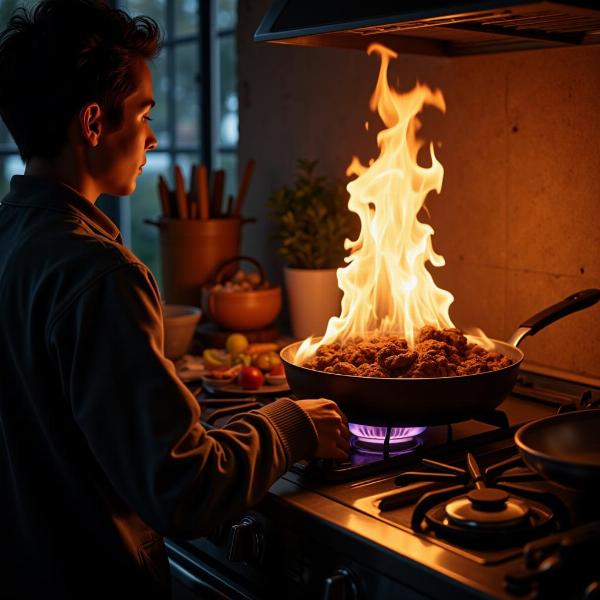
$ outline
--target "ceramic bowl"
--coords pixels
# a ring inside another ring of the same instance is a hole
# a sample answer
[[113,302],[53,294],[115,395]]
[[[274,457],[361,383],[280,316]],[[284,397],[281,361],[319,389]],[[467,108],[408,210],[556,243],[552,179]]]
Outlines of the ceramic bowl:
[[196,326],[202,314],[201,309],[195,306],[172,304],[165,304],[163,308],[164,338],[164,346],[165,356],[172,360],[176,360],[186,353],[192,341]]
[[271,324],[278,317],[282,304],[282,294],[279,286],[246,291],[212,291],[208,293],[207,304],[208,315],[211,320],[221,327],[233,331],[246,331],[262,329]]

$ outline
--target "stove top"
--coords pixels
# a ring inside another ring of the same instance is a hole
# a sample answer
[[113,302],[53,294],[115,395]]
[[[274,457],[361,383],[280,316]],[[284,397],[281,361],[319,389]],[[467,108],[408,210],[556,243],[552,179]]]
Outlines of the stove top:
[[[414,431],[394,441],[394,431],[378,431],[378,440],[362,439],[362,431],[355,427],[352,454],[346,462],[314,461],[298,463],[275,484],[264,501],[231,527],[237,533],[193,542],[186,550],[198,560],[201,555],[229,582],[228,595],[243,589],[243,598],[266,597],[285,588],[288,597],[359,598],[380,597],[433,598],[598,598],[600,593],[600,563],[593,559],[600,550],[600,496],[569,491],[539,478],[522,463],[513,441],[514,431],[527,422],[566,410],[575,410],[600,402],[600,390],[524,372],[510,397],[495,411],[466,422]],[[203,415],[210,424],[220,424],[236,411],[231,401],[212,399]],[[240,528],[251,534],[239,539]]]

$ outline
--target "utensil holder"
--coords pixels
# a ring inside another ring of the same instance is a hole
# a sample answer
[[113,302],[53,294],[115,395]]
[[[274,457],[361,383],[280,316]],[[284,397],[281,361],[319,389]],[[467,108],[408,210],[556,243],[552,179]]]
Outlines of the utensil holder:
[[158,221],[145,220],[145,223],[159,227],[161,269],[164,299],[168,303],[179,304],[200,305],[202,297],[202,286],[210,281],[224,261],[239,255],[242,225],[249,222],[254,222],[254,219],[231,218],[200,220],[187,220],[161,217]]

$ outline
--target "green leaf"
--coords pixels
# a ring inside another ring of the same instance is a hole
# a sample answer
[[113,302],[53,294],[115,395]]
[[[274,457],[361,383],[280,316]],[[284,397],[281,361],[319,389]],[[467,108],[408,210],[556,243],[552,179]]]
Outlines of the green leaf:
[[318,160],[298,159],[295,179],[291,187],[285,186],[272,192],[267,202],[270,212],[270,218],[274,226],[273,237],[280,245],[276,252],[289,267],[316,268],[329,268],[342,266],[347,252],[344,248],[344,239],[352,236],[352,213],[347,209],[348,195],[344,185],[338,182],[331,182],[325,175],[316,175]]

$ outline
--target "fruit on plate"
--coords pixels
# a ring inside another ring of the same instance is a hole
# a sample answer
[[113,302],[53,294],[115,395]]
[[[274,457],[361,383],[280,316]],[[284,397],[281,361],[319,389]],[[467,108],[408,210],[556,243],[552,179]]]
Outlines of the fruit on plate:
[[232,278],[226,281],[218,283],[210,287],[210,292],[237,292],[250,291],[271,287],[268,282],[262,280],[260,273],[254,271],[248,272],[239,269]]
[[278,351],[278,344],[271,342],[259,342],[250,344],[246,350],[246,353],[253,355],[273,351]]
[[248,348],[249,344],[247,337],[240,333],[234,333],[229,335],[226,341],[225,347],[227,352],[234,357],[244,352]]
[[261,370],[255,367],[249,366],[242,368],[238,376],[238,383],[243,389],[250,390],[255,390],[261,387],[264,382],[264,376]]
[[253,359],[252,364],[263,371],[267,371],[281,363],[278,353],[273,351],[268,351],[270,352],[265,352],[255,355]]
[[241,365],[236,365],[230,368],[223,368],[213,369],[207,372],[207,376],[211,379],[224,380],[232,380],[236,378],[240,371],[242,367]]
[[279,364],[273,367],[269,370],[268,375],[272,377],[283,377],[285,376],[285,372],[283,364],[280,362]]
[[204,350],[202,355],[205,365],[207,369],[212,369],[227,368],[231,366],[231,357],[228,353],[218,349],[211,348]]
[[251,366],[252,362],[252,356],[248,354],[244,353],[240,353],[233,358],[233,365]]

